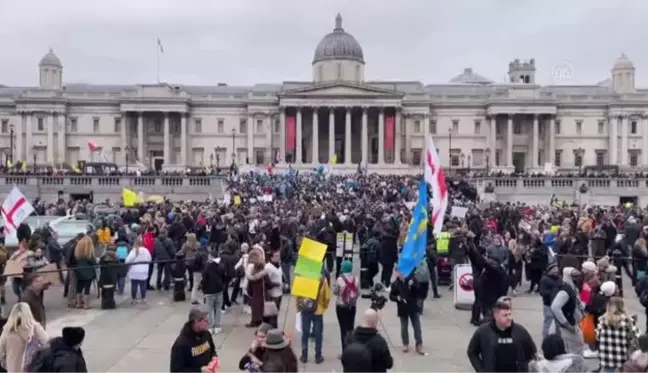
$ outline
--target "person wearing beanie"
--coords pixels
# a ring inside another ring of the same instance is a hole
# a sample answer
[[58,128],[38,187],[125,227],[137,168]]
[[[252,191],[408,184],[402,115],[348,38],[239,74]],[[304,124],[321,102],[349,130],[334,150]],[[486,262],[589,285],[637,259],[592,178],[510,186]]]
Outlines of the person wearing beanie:
[[[555,262],[548,266],[539,283],[538,291],[541,296],[543,304],[543,312],[542,335],[543,340],[548,336],[550,327],[554,322],[554,317],[551,308],[551,303],[555,294],[559,287],[560,283],[559,269]],[[557,333],[559,333],[559,329],[555,328]]]
[[336,314],[340,331],[342,352],[346,346],[347,337],[352,333],[355,327],[356,304],[359,294],[359,278],[352,274],[353,265],[351,261],[346,260],[341,263],[340,270],[341,274],[336,281],[333,290],[333,294],[337,296],[336,303]]
[[531,361],[529,365],[529,372],[575,373],[587,371],[585,359],[579,355],[566,353],[565,344],[560,335],[556,334],[551,334],[546,337],[542,344],[543,358]]
[[[53,338],[50,342],[48,354],[51,351],[51,359],[33,359],[28,371],[72,372],[88,372],[87,366],[81,348],[83,342],[85,337],[85,330],[80,327],[64,327],[62,331],[62,336]],[[46,366],[41,366],[39,370],[31,365],[35,363],[40,362]]]

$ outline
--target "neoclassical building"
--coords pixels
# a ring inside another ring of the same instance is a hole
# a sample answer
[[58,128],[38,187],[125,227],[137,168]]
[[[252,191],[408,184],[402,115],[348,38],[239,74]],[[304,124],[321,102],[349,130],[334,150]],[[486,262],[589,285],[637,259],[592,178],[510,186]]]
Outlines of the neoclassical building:
[[426,85],[415,81],[365,81],[366,63],[361,45],[343,26],[342,17],[337,15],[333,30],[317,44],[312,62],[312,81],[232,86],[224,83],[208,86],[190,86],[179,83],[118,85],[63,84],[63,62],[50,50],[39,62],[39,86],[11,87],[0,84],[0,156],[42,164],[75,163],[92,157],[87,145],[89,140],[101,147],[107,157],[121,167],[138,161],[142,164],[173,169],[201,165],[238,163],[265,164],[276,159],[280,167],[310,168],[335,159],[335,168],[350,171],[365,163],[374,172],[413,172],[419,170],[427,133],[433,134],[443,164],[450,167],[516,170],[543,170],[552,164],[559,169],[574,169],[581,166],[614,164],[626,168],[648,168],[648,90],[635,88],[635,66],[624,54],[613,64],[610,77],[598,84],[578,86],[543,86],[536,84],[536,60],[513,60],[508,66],[508,83],[496,83],[468,68],[445,84]]

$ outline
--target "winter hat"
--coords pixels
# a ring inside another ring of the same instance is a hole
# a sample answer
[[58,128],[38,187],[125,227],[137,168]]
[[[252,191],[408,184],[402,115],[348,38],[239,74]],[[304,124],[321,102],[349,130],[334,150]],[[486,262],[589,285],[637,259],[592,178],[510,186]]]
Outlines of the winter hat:
[[285,348],[289,345],[289,341],[281,330],[277,329],[272,329],[267,332],[266,339],[264,346],[266,349],[273,350],[277,350]]
[[582,267],[581,267],[584,272],[596,272],[597,270],[596,264],[590,261],[585,261],[582,265]]
[[616,284],[612,281],[606,281],[601,285],[600,289],[602,294],[608,297],[609,297],[613,296],[616,291]]
[[85,330],[81,327],[64,327],[62,331],[62,338],[65,345],[69,347],[74,347],[79,345],[83,342],[85,335]]
[[544,358],[548,360],[553,360],[555,357],[566,353],[566,348],[563,340],[560,335],[556,334],[550,334],[543,341],[541,346],[543,353]]
[[351,261],[347,260],[346,260],[341,263],[341,273],[346,274],[351,273],[353,268],[352,263]]

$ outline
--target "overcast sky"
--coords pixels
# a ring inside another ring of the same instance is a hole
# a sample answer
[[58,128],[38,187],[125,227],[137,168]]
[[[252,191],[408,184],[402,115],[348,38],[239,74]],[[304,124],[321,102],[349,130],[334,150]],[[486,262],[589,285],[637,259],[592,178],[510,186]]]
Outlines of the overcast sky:
[[36,85],[38,80],[38,62],[51,46],[64,65],[64,81],[119,84],[154,83],[156,79],[156,39],[161,38],[165,53],[160,57],[160,80],[171,83],[208,85],[220,82],[237,85],[312,79],[311,64],[315,48],[322,37],[332,30],[337,12],[342,14],[346,31],[355,36],[364,49],[367,80],[414,80],[426,83],[444,83],[468,67],[491,80],[503,82],[511,59],[536,59],[538,83],[553,84],[552,66],[572,66],[571,84],[594,84],[609,77],[613,63],[624,51],[637,67],[637,86],[648,86],[648,0],[562,0],[351,0],[115,0],[105,1],[71,0],[0,0],[0,85]]

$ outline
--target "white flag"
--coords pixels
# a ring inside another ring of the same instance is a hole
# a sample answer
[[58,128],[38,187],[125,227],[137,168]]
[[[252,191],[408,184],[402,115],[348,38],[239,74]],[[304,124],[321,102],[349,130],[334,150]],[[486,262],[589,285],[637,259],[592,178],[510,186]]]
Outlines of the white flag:
[[14,233],[19,225],[29,216],[34,212],[34,208],[32,205],[16,186],[14,187],[4,201],[0,209],[1,214],[4,222],[4,231],[6,235]]

